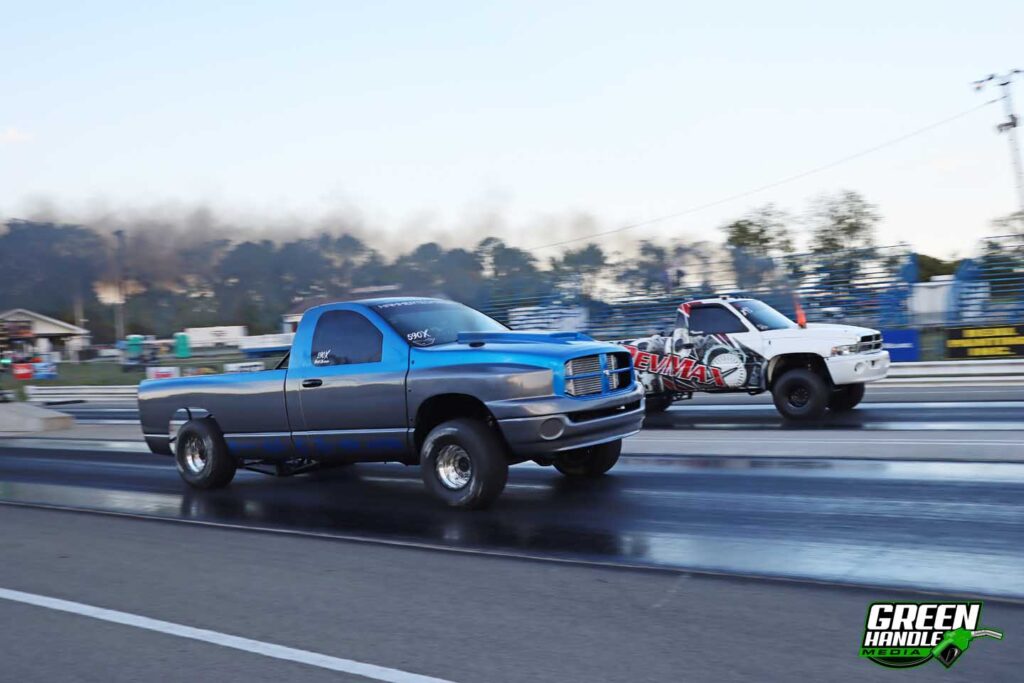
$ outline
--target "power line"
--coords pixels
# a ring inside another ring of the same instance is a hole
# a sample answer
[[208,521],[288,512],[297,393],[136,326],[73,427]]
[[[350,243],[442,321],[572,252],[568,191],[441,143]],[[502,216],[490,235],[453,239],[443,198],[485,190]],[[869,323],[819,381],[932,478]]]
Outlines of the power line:
[[794,175],[735,194],[677,212],[646,220],[591,234],[527,248],[528,251],[550,248],[598,238],[673,219],[737,200],[805,178],[902,142],[947,124],[951,123],[1000,100],[993,99],[895,138],[886,141],[858,152]]

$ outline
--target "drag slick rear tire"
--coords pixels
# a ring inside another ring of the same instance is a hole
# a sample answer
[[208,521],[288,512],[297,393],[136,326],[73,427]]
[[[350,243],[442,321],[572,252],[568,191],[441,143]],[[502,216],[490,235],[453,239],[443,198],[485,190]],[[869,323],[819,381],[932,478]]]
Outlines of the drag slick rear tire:
[[467,509],[480,509],[488,506],[503,492],[508,476],[508,460],[506,447],[500,438],[481,420],[461,418],[442,423],[431,430],[424,441],[420,454],[422,475],[426,489],[450,506]]
[[219,429],[211,419],[199,419],[189,421],[180,428],[175,441],[175,459],[179,473],[184,481],[192,487],[200,489],[211,489],[222,488],[228,485],[235,475],[237,466],[233,458],[229,455],[226,444]]
[[775,383],[772,389],[774,403],[778,411],[783,417],[793,420],[813,420],[821,418],[826,412],[831,392],[827,383],[818,373],[808,369],[798,368],[786,371]]
[[829,401],[829,409],[833,412],[842,412],[851,410],[859,404],[865,395],[865,385],[861,383],[839,386],[831,395]]
[[591,478],[600,476],[606,473],[617,463],[621,452],[622,440],[614,441],[589,447],[560,452],[555,455],[554,462],[555,468],[565,476],[573,478]]

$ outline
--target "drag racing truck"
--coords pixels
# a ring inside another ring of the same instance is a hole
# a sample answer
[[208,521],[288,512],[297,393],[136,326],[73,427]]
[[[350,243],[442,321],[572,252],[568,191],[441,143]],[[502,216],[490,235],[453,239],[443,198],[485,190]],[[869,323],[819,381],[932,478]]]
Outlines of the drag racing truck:
[[624,342],[632,356],[638,379],[645,386],[647,413],[665,411],[675,400],[692,398],[694,392],[744,392],[752,395],[770,391],[779,414],[790,420],[810,420],[822,417],[828,411],[839,412],[853,409],[864,397],[865,384],[886,377],[890,359],[878,330],[839,324],[799,324],[757,299],[724,297],[686,302],[679,305],[672,333]]
[[146,381],[139,386],[139,410],[145,439],[152,452],[174,456],[181,477],[191,486],[207,490],[228,485],[239,468],[277,475],[297,474],[319,468],[361,462],[396,462],[419,466],[427,489],[451,507],[480,508],[493,501],[505,487],[509,465],[530,460],[554,467],[569,478],[601,476],[617,463],[623,438],[640,431],[644,417],[644,390],[635,379],[628,351],[575,332],[515,332],[478,311],[452,301],[424,298],[387,298],[323,305],[304,312],[289,353],[274,370]]

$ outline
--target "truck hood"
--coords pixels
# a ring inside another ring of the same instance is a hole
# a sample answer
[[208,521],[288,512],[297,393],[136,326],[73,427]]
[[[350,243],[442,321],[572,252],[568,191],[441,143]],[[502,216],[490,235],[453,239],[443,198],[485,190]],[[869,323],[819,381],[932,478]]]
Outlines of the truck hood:
[[585,334],[573,332],[519,331],[485,332],[459,333],[456,342],[428,347],[412,347],[413,356],[420,356],[431,365],[475,362],[520,363],[548,367],[560,367],[566,360],[584,355],[625,351],[622,347],[611,343],[596,341]]
[[762,333],[765,338],[783,340],[796,339],[833,340],[839,343],[853,343],[859,341],[863,336],[879,334],[878,330],[863,327],[847,325],[822,323],[809,323],[805,329],[795,328],[780,330],[770,330]]
[[475,342],[480,343],[539,343],[568,344],[572,342],[594,342],[593,338],[581,333],[569,331],[561,332],[533,331],[501,331],[497,332],[462,332],[457,335],[457,343],[466,344]]

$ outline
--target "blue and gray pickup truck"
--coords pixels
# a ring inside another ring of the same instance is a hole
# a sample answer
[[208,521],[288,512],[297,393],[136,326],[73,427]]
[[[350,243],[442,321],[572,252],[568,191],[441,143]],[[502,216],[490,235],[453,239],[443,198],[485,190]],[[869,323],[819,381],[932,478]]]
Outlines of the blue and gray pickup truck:
[[290,352],[275,369],[259,372],[145,381],[139,387],[139,407],[145,440],[152,452],[174,456],[182,478],[197,489],[227,486],[239,467],[281,476],[348,463],[393,461],[420,466],[427,489],[452,507],[486,507],[504,490],[510,464],[529,461],[552,466],[570,477],[598,476],[608,471],[618,460],[622,439],[641,430],[644,414],[643,387],[636,382],[628,350],[575,333],[515,332],[476,310],[451,301],[425,298],[386,298],[332,304],[311,308],[302,317]]

